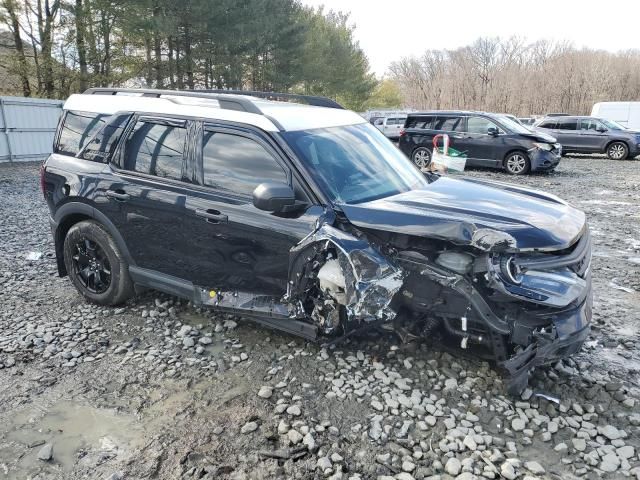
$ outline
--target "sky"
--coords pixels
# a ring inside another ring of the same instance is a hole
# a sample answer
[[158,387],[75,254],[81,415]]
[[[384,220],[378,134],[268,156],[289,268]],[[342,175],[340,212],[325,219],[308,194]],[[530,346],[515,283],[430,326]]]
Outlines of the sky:
[[511,0],[451,0],[443,1],[413,0],[302,0],[302,4],[350,13],[351,23],[356,25],[355,36],[369,59],[372,69],[378,76],[382,76],[391,62],[405,56],[417,56],[428,49],[452,49],[467,45],[482,36],[495,36],[506,37],[517,35],[531,41],[542,39],[571,41],[578,48],[585,47],[607,50],[613,52],[633,48],[640,49],[640,0],[539,0],[531,1]]

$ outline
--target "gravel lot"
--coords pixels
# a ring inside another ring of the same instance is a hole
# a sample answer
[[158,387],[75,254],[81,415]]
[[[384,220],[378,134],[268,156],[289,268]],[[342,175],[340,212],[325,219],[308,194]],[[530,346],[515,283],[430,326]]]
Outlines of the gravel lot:
[[[640,164],[592,157],[568,157],[553,174],[511,178],[499,172],[472,170],[471,175],[521,183],[556,193],[588,213],[595,242],[594,261],[595,309],[592,336],[580,353],[568,361],[536,372],[521,399],[507,398],[500,378],[487,364],[442,352],[436,344],[401,344],[396,337],[372,334],[326,350],[238,319],[198,310],[175,298],[151,292],[116,310],[85,304],[67,279],[57,278],[46,206],[38,189],[38,164],[0,165],[0,478],[65,479],[209,478],[218,479],[330,478],[334,479],[513,478],[640,478]],[[559,404],[539,396],[539,392],[559,399]]]

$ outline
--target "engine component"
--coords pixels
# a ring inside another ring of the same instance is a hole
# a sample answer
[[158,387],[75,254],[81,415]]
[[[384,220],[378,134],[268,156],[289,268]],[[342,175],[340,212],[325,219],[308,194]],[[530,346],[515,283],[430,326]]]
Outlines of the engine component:
[[465,253],[457,252],[442,252],[436,259],[436,263],[450,270],[460,274],[464,274],[468,272],[473,262],[473,256]]

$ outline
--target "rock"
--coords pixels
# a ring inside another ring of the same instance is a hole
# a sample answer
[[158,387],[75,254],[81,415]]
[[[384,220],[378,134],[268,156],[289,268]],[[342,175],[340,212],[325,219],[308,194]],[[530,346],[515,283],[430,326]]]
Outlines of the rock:
[[416,466],[413,462],[409,461],[404,461],[402,464],[402,470],[406,472],[411,472],[415,470]]
[[584,452],[586,449],[586,443],[585,439],[581,438],[573,438],[571,441],[576,451],[580,452]]
[[520,431],[524,430],[524,429],[526,425],[525,421],[522,418],[518,417],[512,420],[511,425],[512,429],[517,432]]
[[195,344],[195,340],[191,337],[184,337],[182,342],[184,347],[190,348],[194,346]]
[[604,456],[599,466],[599,469],[605,472],[609,473],[614,472],[619,468],[620,464],[620,460],[615,453],[609,453]]
[[461,462],[455,457],[451,457],[446,463],[444,469],[445,467],[445,472],[449,474],[449,475],[456,476],[459,474],[462,467]]
[[287,414],[294,416],[300,416],[301,414],[301,410],[299,406],[297,405],[290,405],[286,410]]
[[415,480],[415,479],[412,475],[407,472],[402,472],[395,475],[395,479],[398,480]]
[[378,411],[382,411],[384,410],[384,406],[381,402],[376,400],[372,400],[370,404],[372,408],[373,408]]
[[303,435],[296,430],[292,429],[287,432],[287,436],[290,442],[295,445],[301,442],[303,438]]
[[541,466],[541,464],[536,461],[529,461],[525,463],[525,468],[535,475],[541,475],[545,473],[545,469]]
[[332,468],[332,463],[329,457],[325,456],[318,459],[316,464],[316,468],[320,469],[323,472],[327,470]]
[[180,329],[177,334],[177,336],[182,337],[186,336],[187,335],[191,333],[192,327],[189,325],[183,325]]
[[309,431],[304,437],[302,441],[303,445],[305,445],[310,452],[314,452],[316,449],[316,443],[315,439],[311,433]]
[[262,398],[267,399],[271,397],[273,393],[273,388],[270,386],[262,386],[258,392],[258,396]]
[[512,480],[516,478],[516,474],[515,469],[512,463],[508,461],[504,462],[501,466],[500,473],[502,477],[508,480]]
[[456,379],[454,378],[449,378],[445,380],[444,385],[445,390],[454,390],[458,388],[458,383]]
[[611,425],[607,425],[603,427],[598,427],[598,432],[605,437],[610,440],[615,440],[621,437],[619,430],[615,427]]
[[212,338],[207,336],[204,336],[199,339],[199,343],[203,345],[208,345],[212,343],[213,342]]
[[253,432],[258,429],[258,425],[256,422],[252,421],[245,424],[241,429],[241,433],[245,434]]
[[476,442],[471,435],[468,435],[464,438],[463,443],[468,449],[472,451],[476,451],[477,447],[477,443]]
[[633,446],[628,445],[618,448],[616,451],[618,457],[622,459],[626,459],[627,460],[633,457],[635,453],[635,450]]
[[39,450],[38,455],[38,459],[44,461],[48,461],[52,459],[53,457],[53,445],[51,444],[46,444]]

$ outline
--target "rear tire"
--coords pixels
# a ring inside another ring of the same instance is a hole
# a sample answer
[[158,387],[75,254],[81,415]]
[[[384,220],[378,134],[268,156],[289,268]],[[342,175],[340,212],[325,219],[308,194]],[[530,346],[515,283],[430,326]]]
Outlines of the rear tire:
[[530,160],[528,156],[525,152],[521,151],[516,151],[508,154],[505,158],[504,163],[504,167],[506,171],[510,174],[515,175],[523,175],[529,172],[531,167]]
[[627,146],[624,142],[612,142],[607,148],[607,155],[609,159],[616,160],[623,160],[627,159],[629,154],[629,150]]
[[128,272],[128,264],[108,231],[100,224],[94,221],[89,220],[77,223],[70,228],[64,240],[64,260],[67,272],[76,289],[89,301],[96,304],[110,306],[121,304],[133,295],[133,284]]
[[420,147],[413,151],[411,158],[415,165],[422,170],[426,168],[430,165],[432,156],[431,152],[432,151],[425,147]]

